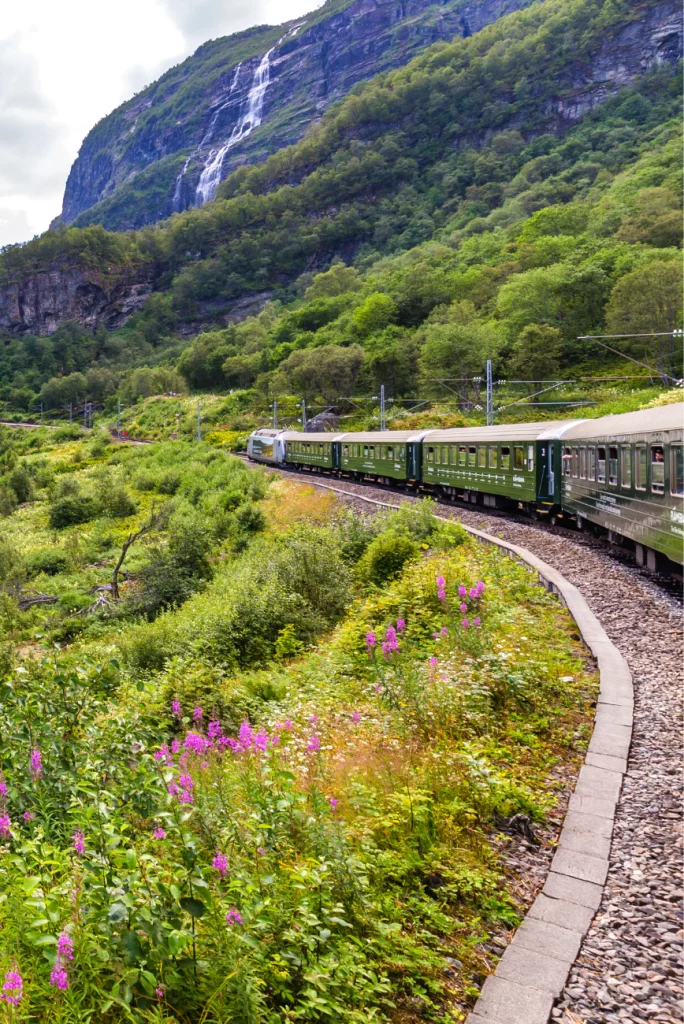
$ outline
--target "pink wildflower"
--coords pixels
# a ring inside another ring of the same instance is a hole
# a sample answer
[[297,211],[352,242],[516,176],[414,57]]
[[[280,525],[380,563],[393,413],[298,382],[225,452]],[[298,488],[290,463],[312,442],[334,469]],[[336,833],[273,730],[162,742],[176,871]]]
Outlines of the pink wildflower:
[[5,799],[7,795],[7,784],[4,776],[0,774],[0,798]]
[[438,661],[437,657],[433,656],[429,659],[430,666],[436,667],[438,663]]
[[217,851],[213,859],[212,864],[213,868],[218,872],[221,877],[224,877],[228,872],[228,861],[225,854]]
[[226,922],[229,926],[236,925],[243,925],[243,920],[241,915],[237,909],[233,907],[227,913],[225,918]]
[[366,635],[366,646],[369,653],[376,647],[377,642],[376,633],[373,631],[369,631]]
[[78,830],[73,833],[72,840],[72,847],[78,856],[83,856],[85,852],[85,841],[83,831]]
[[447,626],[443,626],[440,631],[440,637],[444,637],[448,636],[448,630]]
[[239,743],[242,749],[246,750],[250,749],[253,743],[254,736],[254,732],[247,720],[244,720],[241,725],[238,736]]
[[262,857],[266,856],[267,852],[265,848],[263,847],[258,847],[257,850],[257,854]]
[[32,776],[36,779],[42,778],[43,774],[42,758],[40,749],[36,745],[33,749],[30,756],[30,771]]
[[155,839],[159,840],[163,840],[166,836],[166,831],[160,826],[156,826],[152,834]]
[[308,743],[307,748],[309,752],[316,752],[320,750],[321,743],[319,737],[314,733],[310,738]]
[[6,811],[0,812],[0,838],[11,837],[11,821]]
[[31,811],[26,811],[23,815],[24,820],[27,822],[33,821],[35,818],[35,813]]
[[67,971],[58,958],[52,970],[49,983],[51,986],[64,991],[68,989],[69,985],[69,980]]
[[379,694],[382,690],[382,686],[378,683],[379,684],[375,684],[374,688],[375,692]]
[[183,746],[187,750],[193,751],[196,754],[201,754],[208,745],[208,741],[201,734],[190,732],[186,735]]
[[458,593],[460,597],[464,597],[467,596],[467,589],[464,585],[460,585],[458,589]]
[[478,599],[480,594],[479,590],[475,587],[474,587],[469,590],[469,595],[472,600],[476,600]]
[[476,617],[473,621],[473,625],[478,628],[481,624],[481,620],[480,617]]
[[214,740],[219,738],[222,734],[222,727],[220,722],[216,720],[210,722],[208,727],[207,734],[210,740]]
[[73,941],[70,935],[66,932],[62,932],[59,936],[57,946],[58,957],[60,957],[66,962],[73,961],[74,957],[73,952]]
[[193,711],[193,721],[197,723],[201,722],[203,718],[203,711],[201,706],[196,706]]
[[467,613],[468,608],[466,603],[461,603],[459,606],[459,610],[463,613]]
[[260,730],[254,735],[253,742],[254,749],[264,752],[267,750],[269,741],[268,733],[264,729]]
[[467,618],[464,618],[461,622],[461,626],[465,629],[467,630],[469,627],[469,622]]
[[335,810],[337,806],[339,801],[335,798],[330,796],[329,801],[330,805],[333,811]]
[[5,1001],[11,1005],[18,1006],[23,996],[23,979],[20,973],[14,970],[10,970],[5,973],[4,982],[0,996],[0,1000]]
[[406,624],[404,618],[397,620],[397,624],[396,626],[397,632],[403,632],[406,628]]
[[165,991],[163,986],[159,986],[155,989],[155,993],[159,999],[163,999],[165,994]]
[[319,719],[317,715],[311,715],[308,720],[310,724],[314,725],[314,724],[318,723]]
[[172,703],[172,712],[175,718],[180,719],[182,716],[182,707],[180,701],[176,698]]
[[360,720],[360,714],[356,711],[352,713],[351,718],[352,722],[356,724],[358,724]]
[[286,719],[284,723],[282,724],[282,728],[286,730],[292,730],[293,726],[292,720]]

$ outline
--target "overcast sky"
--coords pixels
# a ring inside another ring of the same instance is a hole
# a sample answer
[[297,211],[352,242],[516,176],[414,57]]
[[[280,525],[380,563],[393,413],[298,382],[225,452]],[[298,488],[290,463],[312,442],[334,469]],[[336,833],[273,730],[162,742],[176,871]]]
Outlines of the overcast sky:
[[22,0],[4,4],[0,24],[0,245],[26,240],[46,229],[52,218],[60,212],[64,185],[83,138],[94,124],[127,98],[194,51],[203,42],[255,24],[280,24],[319,6],[322,0],[118,0],[113,5],[89,0]]

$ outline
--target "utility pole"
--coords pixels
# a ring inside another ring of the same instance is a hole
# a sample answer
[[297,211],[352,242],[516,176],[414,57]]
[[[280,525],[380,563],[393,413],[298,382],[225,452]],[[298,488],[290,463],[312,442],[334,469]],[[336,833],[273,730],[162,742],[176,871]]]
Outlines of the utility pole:
[[117,414],[117,434],[119,441],[121,438],[121,402],[119,399],[118,403]]
[[306,415],[306,403],[304,397],[301,402],[302,414],[301,419],[303,430],[306,431],[307,420]]
[[177,424],[177,439],[180,440],[181,438],[181,404],[179,400],[177,403],[177,410],[176,414]]
[[487,360],[486,371],[486,421],[488,426],[493,425],[494,421],[493,396],[492,365],[491,360]]
[[202,440],[201,431],[201,414],[200,401],[198,398],[197,405],[197,440],[200,441]]
[[381,431],[386,430],[385,403],[385,387],[383,383],[380,390],[380,427]]
[[273,402],[273,429],[277,429],[277,402],[275,399]]
[[43,401],[41,401],[40,404],[40,422],[42,426],[43,420]]
[[87,430],[88,424],[88,402],[84,400],[84,428],[86,428]]
[[70,403],[69,418],[69,423],[73,425],[73,399]]

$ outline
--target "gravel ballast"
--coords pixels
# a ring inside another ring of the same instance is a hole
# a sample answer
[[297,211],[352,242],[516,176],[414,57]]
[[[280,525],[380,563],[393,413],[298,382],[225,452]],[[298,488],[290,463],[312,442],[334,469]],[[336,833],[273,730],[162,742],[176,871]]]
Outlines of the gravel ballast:
[[[683,1020],[682,949],[682,762],[682,616],[680,603],[672,592],[665,591],[642,570],[617,558],[601,543],[561,528],[555,530],[484,511],[439,505],[438,513],[527,549],[560,572],[579,591],[629,665],[634,685],[634,731],[613,831],[609,871],[600,905],[563,991],[551,1013],[554,1020],[575,1024],[658,1022],[674,1024]],[[285,474],[301,482],[319,483],[351,493],[337,497],[366,515],[369,507],[364,498],[395,504],[417,499],[382,488],[297,473]]]

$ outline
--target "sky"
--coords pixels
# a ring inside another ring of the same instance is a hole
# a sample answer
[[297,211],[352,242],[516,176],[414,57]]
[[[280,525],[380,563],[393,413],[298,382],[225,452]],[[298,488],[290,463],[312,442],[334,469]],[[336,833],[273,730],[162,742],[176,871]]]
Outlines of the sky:
[[25,241],[47,229],[50,221],[60,212],[65,181],[85,135],[103,116],[197,49],[201,43],[256,24],[280,24],[319,6],[321,0],[119,0],[114,5],[92,0],[22,0],[18,3],[4,5],[0,28],[0,246]]

